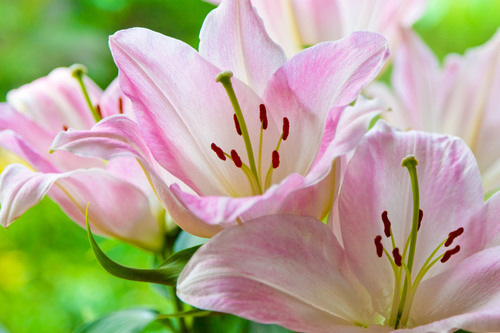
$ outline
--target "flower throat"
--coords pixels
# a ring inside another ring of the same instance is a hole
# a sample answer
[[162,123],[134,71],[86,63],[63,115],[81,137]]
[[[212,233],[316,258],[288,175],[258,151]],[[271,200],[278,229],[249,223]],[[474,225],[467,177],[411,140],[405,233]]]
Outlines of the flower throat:
[[272,152],[272,158],[263,183],[262,168],[261,166],[262,162],[263,138],[264,131],[268,128],[267,110],[264,104],[259,104],[259,119],[261,123],[259,144],[259,148],[256,162],[254,152],[245,120],[231,82],[232,71],[225,71],[217,75],[216,82],[220,82],[224,87],[228,95],[234,110],[233,118],[237,134],[243,138],[248,158],[248,165],[242,161],[236,150],[232,149],[229,154],[214,143],[211,144],[211,148],[223,162],[227,159],[232,160],[236,167],[241,169],[245,174],[252,188],[253,194],[261,194],[272,185],[273,170],[279,167],[280,161],[279,149],[282,142],[288,138],[290,125],[288,118],[283,117],[283,124],[282,133],[275,148]]
[[464,231],[463,226],[449,233],[448,237],[438,245],[427,259],[418,273],[412,277],[418,232],[420,229],[424,213],[419,207],[419,188],[416,168],[418,164],[417,160],[412,154],[403,159],[402,166],[407,168],[410,176],[413,196],[412,223],[412,227],[402,254],[395,241],[387,211],[382,212],[381,217],[384,227],[384,235],[391,240],[392,251],[388,252],[382,243],[383,239],[381,235],[377,235],[374,240],[378,257],[386,256],[390,263],[395,277],[395,282],[392,306],[388,320],[385,324],[394,327],[395,329],[406,327],[408,321],[411,308],[416,291],[424,276],[437,262],[446,263],[452,256],[460,251],[459,245],[435,257],[442,246],[449,247],[457,237],[459,237]]

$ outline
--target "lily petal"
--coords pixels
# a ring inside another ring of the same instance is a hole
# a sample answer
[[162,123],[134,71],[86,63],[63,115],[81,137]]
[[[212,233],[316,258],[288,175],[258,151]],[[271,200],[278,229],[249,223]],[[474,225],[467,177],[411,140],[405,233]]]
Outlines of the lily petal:
[[354,314],[367,305],[365,295],[357,284],[346,263],[342,248],[325,225],[313,218],[284,215],[263,217],[225,230],[203,245],[191,259],[179,278],[177,289],[178,296],[184,301],[199,308],[232,313],[262,323],[275,323],[296,331],[315,332],[330,332],[339,326],[350,326],[350,322],[358,322],[362,324],[365,318],[356,318]]
[[500,283],[500,245],[477,253],[464,260],[438,275],[422,283],[416,295],[413,308],[412,319],[419,323],[432,323],[416,328],[411,332],[446,332],[461,329],[476,332],[496,331],[500,325]]
[[[83,93],[77,81],[72,75],[71,69],[67,68],[57,68],[48,75],[38,79],[17,89],[10,91],[7,95],[7,102],[21,112],[26,112],[29,118],[47,130],[54,134],[58,132],[65,126],[80,129],[90,128],[94,122],[94,120],[84,98]],[[84,76],[84,81],[89,94],[92,101],[96,101],[100,96],[102,92],[100,88],[88,78]]]
[[104,119],[93,127],[91,131],[72,131],[62,132],[55,138],[52,148],[54,150],[67,150],[79,155],[89,157],[98,157],[108,160],[116,158],[131,157],[137,158],[144,169],[158,197],[176,223],[182,228],[188,232],[201,237],[209,237],[221,230],[221,226],[210,225],[201,220],[188,210],[183,203],[179,201],[169,188],[170,184],[174,183],[185,192],[193,193],[191,189],[167,172],[157,163],[142,137],[137,124],[126,115],[116,115]]
[[104,167],[104,163],[96,159],[86,159],[64,152],[60,152],[50,155],[48,148],[51,144],[55,134],[49,132],[27,117],[14,109],[5,103],[0,103],[0,145],[15,154],[29,164],[35,169],[42,172],[53,172],[73,170],[79,168]]
[[101,169],[78,170],[65,173],[37,173],[20,164],[13,164],[4,169],[0,179],[0,223],[6,227],[31,207],[35,205],[47,194],[76,222],[82,226],[85,226],[85,209],[88,202],[89,206],[89,219],[96,232],[121,239],[149,250],[158,251],[162,245],[162,234],[159,223],[151,213],[148,199],[141,190],[130,183],[122,180]]
[[237,78],[244,82],[254,90],[259,96],[263,95],[267,83],[275,71],[287,60],[283,50],[271,40],[266,31],[261,20],[255,12],[249,0],[224,1],[217,10],[213,10],[206,18],[200,33],[200,42],[199,51],[202,56],[218,67],[225,70],[231,70]]
[[350,103],[358,96],[361,91],[378,73],[389,54],[386,40],[381,35],[365,32],[357,32],[339,41],[320,44],[305,50],[295,56],[282,66],[274,75],[269,84],[264,96],[264,101],[275,124],[281,124],[283,116],[289,117],[290,125],[290,135],[287,142],[280,151],[280,155],[296,157],[296,163],[284,164],[285,168],[280,168],[279,172],[286,174],[294,172],[305,175],[315,160],[317,150],[310,148],[320,146],[323,132],[318,130],[323,128],[328,114],[334,107],[343,107]]

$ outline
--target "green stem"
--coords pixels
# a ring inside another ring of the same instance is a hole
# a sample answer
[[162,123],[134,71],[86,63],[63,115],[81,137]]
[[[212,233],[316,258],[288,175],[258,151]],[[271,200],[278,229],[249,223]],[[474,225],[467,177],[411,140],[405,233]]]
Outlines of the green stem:
[[[176,289],[173,285],[172,287],[168,287],[171,293],[172,299],[174,299],[174,303],[176,312],[179,313],[184,311],[183,304],[177,296],[176,293]],[[184,317],[178,317],[178,318],[180,333],[189,333]]]
[[224,87],[228,95],[236,115],[237,119],[239,123],[242,135],[246,148],[249,162],[251,170],[257,182],[259,189],[260,194],[262,194],[261,184],[259,179],[255,161],[254,156],[253,150],[250,138],[246,124],[238,101],[231,82],[232,72],[228,71],[217,74],[216,81],[221,83]]

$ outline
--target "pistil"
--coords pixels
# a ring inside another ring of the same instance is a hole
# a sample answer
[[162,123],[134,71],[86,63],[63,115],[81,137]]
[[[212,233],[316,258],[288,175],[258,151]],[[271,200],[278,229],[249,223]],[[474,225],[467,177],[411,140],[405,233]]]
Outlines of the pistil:
[[93,105],[83,80],[84,73],[85,75],[87,71],[86,68],[82,65],[74,65],[69,68],[72,70],[72,76],[78,81],[84,95],[84,97],[91,112],[96,122],[98,122],[102,119],[102,115],[101,114]]
[[257,181],[259,188],[259,192],[262,193],[262,189],[261,189],[252,146],[250,138],[246,124],[238,101],[231,82],[232,72],[230,71],[226,71],[217,75],[216,82],[220,82],[224,87],[228,95],[234,110],[240,130],[242,134],[247,152],[248,159],[252,173]]

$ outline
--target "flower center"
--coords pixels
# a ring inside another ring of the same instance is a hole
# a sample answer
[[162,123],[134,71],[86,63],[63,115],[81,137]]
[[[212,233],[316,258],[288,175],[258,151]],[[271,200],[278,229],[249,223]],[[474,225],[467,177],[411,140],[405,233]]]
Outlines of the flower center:
[[424,276],[437,262],[446,263],[452,256],[460,251],[460,246],[458,245],[452,249],[447,250],[438,255],[441,248],[451,246],[454,240],[464,232],[463,226],[449,233],[448,237],[438,245],[427,259],[418,273],[412,277],[412,271],[416,248],[417,235],[420,229],[424,213],[419,207],[419,192],[416,168],[418,162],[414,156],[410,155],[403,159],[402,165],[408,169],[412,184],[413,204],[413,210],[412,227],[405,244],[402,255],[396,244],[387,210],[380,215],[384,226],[384,235],[391,240],[391,244],[392,250],[390,254],[382,244],[383,236],[377,235],[374,240],[377,256],[381,257],[385,254],[391,265],[395,278],[395,282],[392,306],[387,324],[394,327],[395,329],[405,327],[408,321],[411,308],[416,291]]
[[245,120],[231,82],[232,72],[226,71],[217,75],[216,81],[221,83],[225,88],[234,110],[233,117],[236,133],[243,138],[248,158],[248,165],[242,161],[238,153],[235,149],[231,149],[229,154],[214,143],[211,144],[211,148],[222,161],[228,159],[232,160],[235,166],[243,171],[251,186],[254,194],[261,194],[272,185],[273,170],[279,168],[280,162],[280,158],[279,149],[282,142],[288,138],[290,125],[288,118],[283,117],[283,126],[281,135],[275,148],[271,153],[271,162],[266,172],[265,179],[262,175],[263,133],[268,127],[267,110],[265,104],[260,104],[259,109],[260,133],[259,146],[257,158],[255,156],[250,137]]

